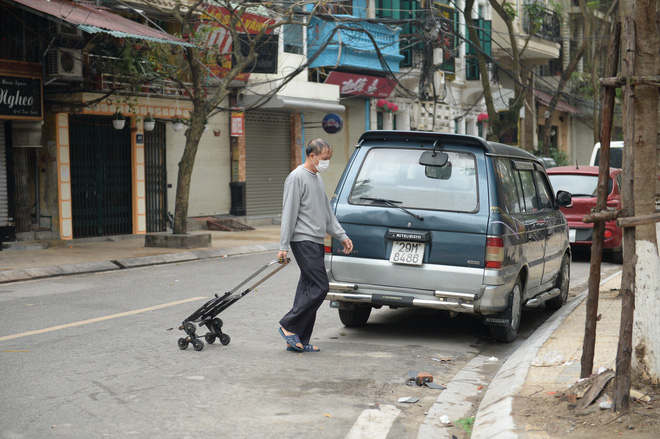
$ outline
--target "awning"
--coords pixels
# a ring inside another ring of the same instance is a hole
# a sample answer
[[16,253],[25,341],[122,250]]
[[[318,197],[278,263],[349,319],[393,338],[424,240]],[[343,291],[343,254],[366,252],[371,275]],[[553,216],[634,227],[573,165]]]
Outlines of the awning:
[[[316,100],[307,99],[277,95],[275,95],[264,104],[259,107],[260,109],[271,110],[283,110],[291,112],[306,111],[324,111],[330,113],[343,113],[346,107],[334,101]],[[255,95],[245,95],[239,101],[239,107],[248,108],[260,101],[261,96]]]
[[[581,114],[576,108],[569,104],[559,99],[555,107],[555,110],[568,113],[574,115]],[[534,90],[534,95],[536,99],[540,101],[543,105],[548,106],[552,98],[550,94],[543,92],[539,90]]]
[[96,33],[100,32],[107,33],[116,37],[132,38],[184,46],[193,46],[183,40],[160,30],[146,26],[137,22],[127,19],[104,8],[97,8],[87,4],[74,3],[64,0],[11,0],[16,4],[24,6],[32,10],[46,15],[51,18],[68,23],[88,33]]

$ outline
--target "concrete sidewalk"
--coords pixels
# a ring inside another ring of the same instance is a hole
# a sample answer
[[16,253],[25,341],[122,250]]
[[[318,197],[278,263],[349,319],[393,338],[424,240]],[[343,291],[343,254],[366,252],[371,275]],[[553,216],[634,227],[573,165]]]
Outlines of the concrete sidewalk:
[[[518,396],[530,396],[538,393],[540,388],[545,392],[562,392],[579,380],[580,376],[582,349],[585,328],[587,292],[583,292],[559,310],[538,329],[504,364],[491,383],[481,403],[476,417],[471,439],[520,438],[542,438],[551,437],[540,426],[530,425],[524,414],[514,410],[514,398]],[[602,367],[614,369],[619,335],[619,325],[621,309],[621,300],[618,293],[621,283],[621,272],[601,281],[598,309],[601,318],[597,325],[596,336],[597,343],[594,358],[594,371]]]
[[219,257],[230,255],[268,251],[272,251],[275,259],[279,245],[280,225],[275,225],[258,226],[255,230],[233,232],[202,230],[190,232],[191,234],[208,233],[212,234],[212,247],[196,249],[158,248],[144,246],[144,235],[130,235],[56,242],[52,247],[29,250],[5,250],[0,252],[0,283],[19,281],[38,278],[114,270],[125,268]]

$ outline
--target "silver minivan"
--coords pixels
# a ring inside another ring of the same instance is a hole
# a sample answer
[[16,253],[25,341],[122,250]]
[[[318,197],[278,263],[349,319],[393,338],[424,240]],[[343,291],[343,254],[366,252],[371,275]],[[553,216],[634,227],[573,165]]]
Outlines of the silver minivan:
[[332,203],[335,215],[354,244],[354,251],[347,256],[340,252],[341,245],[334,240],[327,242],[325,262],[331,288],[326,298],[338,309],[341,322],[348,327],[366,325],[373,307],[419,307],[470,314],[482,317],[496,339],[509,342],[516,338],[523,307],[546,306],[557,310],[567,300],[571,257],[567,223],[558,206],[571,204],[569,192],[553,193],[543,165],[535,156],[521,149],[471,136],[423,132],[371,131],[363,134],[338,184]]

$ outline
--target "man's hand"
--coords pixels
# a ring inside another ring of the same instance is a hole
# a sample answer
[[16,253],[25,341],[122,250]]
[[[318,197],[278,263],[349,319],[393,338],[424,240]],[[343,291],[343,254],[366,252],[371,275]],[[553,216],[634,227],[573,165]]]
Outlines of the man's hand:
[[278,253],[277,258],[280,263],[286,265],[288,264],[287,254],[289,252],[280,250]]
[[353,248],[353,244],[350,238],[348,238],[342,242],[343,247],[343,251],[345,254],[349,254],[352,252]]

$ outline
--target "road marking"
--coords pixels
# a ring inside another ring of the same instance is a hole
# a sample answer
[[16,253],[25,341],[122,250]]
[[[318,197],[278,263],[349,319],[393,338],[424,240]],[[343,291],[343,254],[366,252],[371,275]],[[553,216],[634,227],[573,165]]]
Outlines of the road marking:
[[47,328],[10,335],[0,337],[0,342],[14,339],[32,335],[36,335],[63,329],[99,322],[116,318],[124,317],[164,308],[178,305],[203,299],[207,297],[195,297],[193,298],[185,299],[135,310],[120,313],[66,324],[54,326]]
[[345,439],[382,439],[386,438],[390,429],[396,418],[401,411],[392,405],[382,405],[377,409],[368,409],[363,411],[347,435]]

